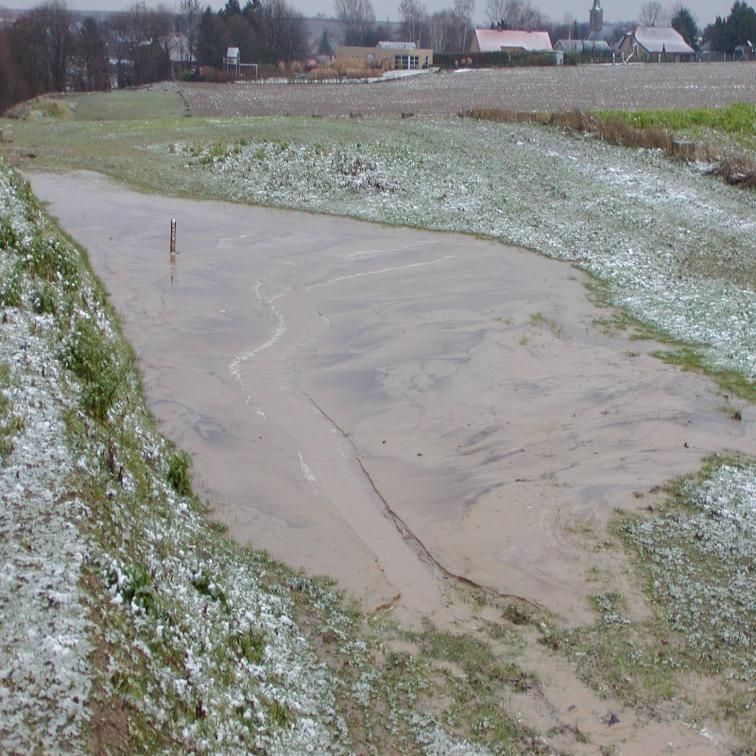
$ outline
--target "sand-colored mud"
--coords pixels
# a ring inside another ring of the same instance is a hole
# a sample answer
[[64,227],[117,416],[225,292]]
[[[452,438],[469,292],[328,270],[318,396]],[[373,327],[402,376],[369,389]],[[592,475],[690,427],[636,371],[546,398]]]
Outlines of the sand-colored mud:
[[[95,270],[105,282],[141,362],[149,401],[164,431],[193,455],[195,474],[235,536],[314,573],[329,573],[372,608],[396,601],[407,610],[432,615],[442,607],[439,578],[458,575],[501,593],[521,595],[560,613],[569,622],[589,621],[587,556],[569,532],[576,522],[604,523],[615,507],[639,507],[634,494],[696,469],[703,455],[722,449],[752,451],[756,446],[750,407],[736,423],[720,410],[723,401],[707,378],[681,372],[644,354],[652,347],[601,333],[592,323],[601,313],[586,300],[582,274],[568,265],[492,243],[455,235],[424,233],[298,213],[142,195],[85,172],[65,176],[33,175],[33,188],[72,235],[87,247]],[[177,218],[179,255],[175,266],[168,261],[169,219]]]

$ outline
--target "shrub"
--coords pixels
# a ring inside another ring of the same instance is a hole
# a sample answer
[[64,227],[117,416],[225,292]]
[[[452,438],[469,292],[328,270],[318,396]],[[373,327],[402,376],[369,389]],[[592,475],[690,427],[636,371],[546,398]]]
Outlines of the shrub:
[[51,281],[55,280],[59,275],[64,280],[70,283],[75,283],[78,275],[78,262],[71,247],[57,240],[38,235],[35,235],[29,245],[23,258],[25,267],[38,277]]
[[122,379],[122,375],[110,346],[91,320],[80,319],[73,328],[71,338],[64,356],[64,363],[82,383],[81,403],[86,412],[97,420],[104,421],[115,399]]
[[49,283],[45,283],[36,289],[32,296],[32,307],[37,314],[55,314],[57,308],[54,289]]
[[171,455],[168,461],[168,469],[167,480],[176,493],[182,496],[188,496],[191,492],[191,478],[189,474],[190,458],[184,451]]
[[0,291],[0,303],[9,307],[20,307],[22,300],[22,288],[21,275],[18,268],[14,267],[4,282]]
[[0,248],[10,250],[15,248],[18,240],[15,232],[9,222],[4,218],[0,223]]
[[265,636],[261,631],[254,629],[249,629],[231,637],[230,642],[235,651],[236,655],[240,658],[246,659],[251,664],[260,664],[264,656],[265,642]]
[[[156,607],[156,598],[149,574],[141,565],[131,565],[124,570],[123,575],[118,591],[125,604],[137,606],[148,614],[154,614]],[[108,576],[109,586],[118,585],[118,573],[113,569]]]

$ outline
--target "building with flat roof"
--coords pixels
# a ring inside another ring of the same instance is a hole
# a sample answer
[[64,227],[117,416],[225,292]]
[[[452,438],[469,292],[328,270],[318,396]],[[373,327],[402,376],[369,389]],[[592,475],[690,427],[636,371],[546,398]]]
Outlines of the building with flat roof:
[[375,47],[339,46],[336,50],[336,63],[345,66],[372,68],[383,70],[407,70],[427,68],[433,66],[433,49],[420,48],[413,42],[392,42],[382,41]]

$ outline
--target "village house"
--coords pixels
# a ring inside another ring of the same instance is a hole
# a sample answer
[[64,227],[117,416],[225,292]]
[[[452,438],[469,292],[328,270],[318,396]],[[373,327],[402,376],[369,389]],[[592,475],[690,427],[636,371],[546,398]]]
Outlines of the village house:
[[632,32],[628,32],[619,44],[618,50],[625,62],[636,61],[668,61],[681,62],[695,60],[695,51],[684,40],[676,30],[670,27],[638,27]]
[[431,67],[433,63],[433,49],[418,48],[415,42],[404,42],[382,41],[375,47],[339,46],[336,50],[336,63],[344,66],[374,68],[384,71],[389,70],[411,70]]

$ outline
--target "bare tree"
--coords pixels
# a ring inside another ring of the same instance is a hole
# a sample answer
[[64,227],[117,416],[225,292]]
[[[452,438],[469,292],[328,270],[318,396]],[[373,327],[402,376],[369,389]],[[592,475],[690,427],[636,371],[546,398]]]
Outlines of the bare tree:
[[189,66],[197,60],[197,44],[202,11],[199,0],[179,0],[179,13],[180,25],[178,30],[183,33],[185,40],[185,47],[182,39],[182,48],[181,52],[184,65]]
[[486,0],[485,9],[486,17],[490,24],[497,26],[504,17],[504,15],[506,0]]
[[667,20],[663,8],[662,3],[658,0],[650,0],[643,4],[640,9],[639,24],[647,27],[664,26]]
[[7,31],[7,40],[10,57],[16,69],[24,79],[30,95],[37,94],[48,91],[63,91],[66,87],[67,73],[73,50],[72,18],[65,5],[59,2],[52,2],[35,8],[17,20]]
[[72,17],[65,4],[57,1],[42,6],[38,11],[46,39],[52,88],[61,91],[65,89],[67,64],[72,53],[73,41],[71,30],[72,24]]
[[336,15],[342,23],[344,28],[344,44],[349,45],[359,45],[365,43],[375,23],[375,13],[370,0],[335,0]]
[[80,27],[76,35],[74,60],[78,75],[75,84],[76,89],[89,91],[94,90],[104,90],[109,88],[109,81],[107,65],[106,45],[97,22],[92,17],[87,17]]
[[399,14],[402,20],[404,38],[408,41],[418,41],[421,36],[421,28],[425,23],[427,19],[427,13],[424,5],[417,0],[401,0],[399,7]]
[[430,44],[434,51],[439,52],[449,52],[454,47],[453,40],[456,35],[457,20],[454,14],[449,10],[442,10],[431,15],[429,22],[429,26]]
[[288,61],[303,57],[308,53],[307,37],[303,17],[291,8],[285,0],[266,0],[262,7],[262,31],[265,49],[262,54],[271,62]]
[[118,83],[119,87],[169,79],[171,75],[170,52],[170,34],[173,27],[173,17],[163,6],[155,10],[147,8],[145,2],[134,4],[127,12],[113,14],[109,22],[113,42],[112,49],[117,60]]
[[467,50],[467,41],[469,33],[473,27],[473,17],[475,6],[475,0],[455,0],[453,11],[457,21],[458,50],[464,52]]
[[530,0],[505,0],[504,4],[503,13],[499,19],[505,28],[521,30],[533,30],[545,28],[545,20],[540,12],[531,4]]

